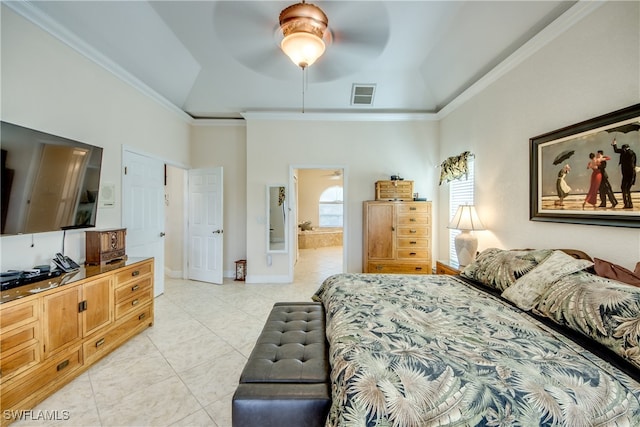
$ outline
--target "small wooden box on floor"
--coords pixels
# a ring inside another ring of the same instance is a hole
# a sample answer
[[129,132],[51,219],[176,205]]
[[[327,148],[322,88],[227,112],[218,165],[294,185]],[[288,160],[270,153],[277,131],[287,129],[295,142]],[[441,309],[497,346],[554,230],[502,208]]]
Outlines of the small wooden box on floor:
[[373,201],[365,201],[363,208],[364,241],[363,268],[364,273],[375,273],[428,274],[432,273],[431,236],[431,226],[432,222],[431,207],[431,202]]
[[397,180],[390,180],[388,181],[377,181],[375,184],[375,200],[398,201],[413,201],[413,181]]
[[126,228],[115,229],[91,231],[86,231],[86,265],[103,265],[107,263],[125,259],[126,257]]

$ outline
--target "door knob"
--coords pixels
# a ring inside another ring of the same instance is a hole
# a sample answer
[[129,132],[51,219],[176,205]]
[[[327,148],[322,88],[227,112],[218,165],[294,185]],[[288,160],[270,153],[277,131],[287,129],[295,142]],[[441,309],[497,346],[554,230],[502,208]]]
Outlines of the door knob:
[[160,232],[160,237],[164,237],[166,234],[164,232]]
[[223,232],[223,230],[219,229],[212,232],[214,234],[222,234]]

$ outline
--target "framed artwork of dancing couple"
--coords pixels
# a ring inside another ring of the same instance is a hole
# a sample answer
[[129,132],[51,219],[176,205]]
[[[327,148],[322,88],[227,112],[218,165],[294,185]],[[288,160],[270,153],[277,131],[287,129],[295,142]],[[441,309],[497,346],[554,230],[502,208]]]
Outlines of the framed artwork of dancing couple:
[[560,222],[640,228],[640,178],[636,179],[636,175],[640,175],[640,164],[636,158],[640,153],[640,103],[632,106],[547,133],[530,139],[530,219],[534,221]]

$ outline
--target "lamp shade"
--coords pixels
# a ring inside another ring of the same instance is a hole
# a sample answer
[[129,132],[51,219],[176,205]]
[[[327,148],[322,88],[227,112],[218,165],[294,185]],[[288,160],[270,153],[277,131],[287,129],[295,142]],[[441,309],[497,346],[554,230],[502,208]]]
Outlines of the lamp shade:
[[322,39],[313,34],[304,32],[295,32],[285,37],[281,42],[281,48],[286,55],[291,59],[293,63],[303,68],[311,65],[325,52],[325,44]]
[[473,205],[460,205],[453,218],[449,223],[448,228],[452,229],[472,231],[473,230],[484,230],[485,228],[481,222]]

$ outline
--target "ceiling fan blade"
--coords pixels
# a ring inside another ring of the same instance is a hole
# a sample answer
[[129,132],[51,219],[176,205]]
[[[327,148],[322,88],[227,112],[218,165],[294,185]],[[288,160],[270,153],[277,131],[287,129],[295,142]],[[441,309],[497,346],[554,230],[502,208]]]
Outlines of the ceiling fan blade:
[[279,25],[278,19],[281,9],[287,6],[287,2],[257,1],[221,1],[216,3],[213,20],[214,30],[229,54],[245,66],[260,73],[277,78],[281,78],[291,64],[288,59],[280,50],[276,36]]
[[360,1],[347,1],[345,2],[328,2],[321,4],[329,18],[329,29],[331,33],[331,42],[324,55],[311,67],[315,67],[314,73],[310,73],[310,82],[323,82],[335,80],[350,74],[362,68],[363,64],[377,58],[384,50],[389,39],[390,30],[389,15],[386,7],[383,2]]
[[354,50],[363,50],[362,55],[368,56],[372,54],[379,55],[385,48],[389,39],[389,27],[373,31],[371,30],[361,30],[354,28],[350,28],[343,30],[337,30],[334,34],[334,42],[331,47],[341,48],[342,47]]
[[266,1],[216,1],[214,9],[214,22],[220,25],[237,27],[237,31],[242,31],[247,30],[251,27],[269,25],[278,25],[278,19],[280,11],[288,4],[286,2]]
[[246,66],[263,74],[279,79],[287,79],[291,78],[293,72],[297,76],[300,69],[293,64],[280,49],[275,46],[265,49],[248,49],[233,56]]

